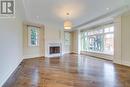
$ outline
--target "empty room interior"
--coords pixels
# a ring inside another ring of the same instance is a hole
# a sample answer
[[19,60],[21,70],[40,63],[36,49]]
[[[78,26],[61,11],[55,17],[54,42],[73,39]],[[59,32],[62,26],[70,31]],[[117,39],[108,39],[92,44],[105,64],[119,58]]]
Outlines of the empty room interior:
[[0,87],[130,87],[130,0],[0,0]]

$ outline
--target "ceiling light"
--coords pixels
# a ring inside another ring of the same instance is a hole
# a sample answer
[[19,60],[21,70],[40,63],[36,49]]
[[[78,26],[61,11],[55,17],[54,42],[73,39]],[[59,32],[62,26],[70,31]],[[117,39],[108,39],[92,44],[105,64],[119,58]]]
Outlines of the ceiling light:
[[64,22],[64,29],[71,29],[72,27],[72,22],[68,20],[67,20],[65,21]]
[[39,16],[36,16],[37,19],[39,19]]
[[106,8],[106,10],[110,10],[110,8]]
[[[71,29],[72,27],[72,22],[69,20],[65,20],[64,23],[64,29]],[[68,16],[71,14],[67,13],[65,14]]]

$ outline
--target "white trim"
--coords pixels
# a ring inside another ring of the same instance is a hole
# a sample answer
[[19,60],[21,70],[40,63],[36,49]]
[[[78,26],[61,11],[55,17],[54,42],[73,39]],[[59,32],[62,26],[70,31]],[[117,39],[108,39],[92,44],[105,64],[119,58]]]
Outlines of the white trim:
[[82,50],[81,54],[90,55],[88,56],[93,56],[105,59],[109,60],[113,60],[113,56],[111,55],[104,54],[100,53],[90,52],[86,52],[88,51],[84,52]]
[[128,66],[130,66],[130,62],[128,61],[122,61],[122,64]]
[[0,87],[2,87],[9,78],[14,72],[22,61],[24,60],[22,58],[12,69],[11,71],[7,73],[5,78],[2,79],[4,80],[0,83]]
[[[73,27],[71,31],[74,31],[78,29],[85,29],[82,27],[86,27],[86,26],[91,24],[95,22],[102,21],[100,20],[104,21],[102,22],[103,24],[105,19],[105,23],[107,21],[111,21],[113,17],[118,16],[116,15],[120,15],[129,10],[130,8],[126,5],[127,6],[123,6],[117,9],[103,15],[97,17],[84,23],[77,26]],[[99,24],[99,23],[98,22],[98,24]]]
[[121,59],[116,59],[114,58],[113,62],[117,64],[121,64],[122,66],[122,62]]

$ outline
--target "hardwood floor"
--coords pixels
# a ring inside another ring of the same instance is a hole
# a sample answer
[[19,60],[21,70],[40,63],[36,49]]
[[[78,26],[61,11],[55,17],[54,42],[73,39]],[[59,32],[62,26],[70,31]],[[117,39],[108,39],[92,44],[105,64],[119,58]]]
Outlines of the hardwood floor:
[[4,85],[3,87],[130,87],[130,68],[128,67],[123,66],[114,64],[110,61],[99,59],[92,57],[81,55],[71,54],[67,54],[69,55],[66,55],[61,58],[42,58],[28,59],[23,61],[14,74],[9,79]]

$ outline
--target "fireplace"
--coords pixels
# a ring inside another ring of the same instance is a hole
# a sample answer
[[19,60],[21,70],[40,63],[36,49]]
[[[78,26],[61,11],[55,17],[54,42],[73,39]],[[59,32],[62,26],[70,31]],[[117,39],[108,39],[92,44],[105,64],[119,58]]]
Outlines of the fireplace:
[[50,46],[49,50],[50,54],[56,54],[60,53],[60,46]]
[[48,55],[46,56],[51,57],[58,57],[62,56],[62,44],[60,43],[48,43]]

